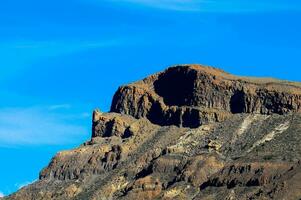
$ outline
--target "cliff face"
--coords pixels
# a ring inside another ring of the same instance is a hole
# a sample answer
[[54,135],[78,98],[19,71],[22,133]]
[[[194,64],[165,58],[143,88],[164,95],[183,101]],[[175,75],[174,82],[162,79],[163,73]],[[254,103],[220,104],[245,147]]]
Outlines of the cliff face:
[[42,170],[38,181],[5,198],[10,200],[49,199],[82,199],[86,200],[107,199],[283,199],[301,199],[301,112],[301,84],[271,79],[260,79],[234,76],[217,69],[195,65],[173,67],[135,83],[120,87],[114,96],[110,113],[103,113],[97,110],[93,111],[92,134],[91,139],[76,149],[58,153],[51,161],[49,165]]
[[199,126],[204,123],[222,121],[233,114],[242,113],[265,114],[284,114],[301,111],[301,88],[291,83],[274,80],[264,79],[254,79],[242,77],[236,77],[219,70],[212,68],[194,65],[192,66],[182,66],[172,67],[161,73],[152,76],[136,83],[120,87],[114,96],[111,111],[130,115],[139,118],[145,117],[155,124],[164,125],[174,125],[194,128]]

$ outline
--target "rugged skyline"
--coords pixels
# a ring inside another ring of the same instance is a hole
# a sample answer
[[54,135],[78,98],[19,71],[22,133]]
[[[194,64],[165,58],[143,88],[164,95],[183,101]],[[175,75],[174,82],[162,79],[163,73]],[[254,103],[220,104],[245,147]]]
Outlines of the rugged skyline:
[[[300,81],[300,69],[301,62],[299,58],[301,6],[299,0],[257,0],[253,1],[239,0],[204,1],[186,0],[164,0],[160,1],[148,0],[63,0],[42,1],[34,0],[11,0],[0,3],[0,96],[1,100],[0,113],[0,156],[5,160],[5,164],[0,166],[0,176],[7,181],[0,181],[0,193],[9,194],[20,187],[38,179],[37,174],[42,167],[46,166],[49,160],[57,151],[75,147],[90,137],[91,115],[92,110],[98,107],[103,111],[109,111],[111,98],[118,86],[140,79],[174,64],[185,63],[202,63],[218,67],[233,74],[242,75],[279,78],[287,80]],[[18,169],[21,164],[23,169]]]
[[242,200],[259,199],[278,199],[295,200],[301,197],[300,183],[301,173],[301,115],[301,83],[267,78],[256,78],[235,76],[215,68],[198,65],[177,65],[169,68],[162,72],[150,76],[142,80],[119,87],[113,98],[110,112],[102,112],[97,109],[93,111],[92,132],[91,137],[84,143],[75,149],[58,152],[51,160],[48,166],[41,170],[38,180],[4,199],[9,200],[58,200],[143,199],[147,200],[158,199],[170,200],[179,199],[204,200],[209,199],[222,200],[238,199]]

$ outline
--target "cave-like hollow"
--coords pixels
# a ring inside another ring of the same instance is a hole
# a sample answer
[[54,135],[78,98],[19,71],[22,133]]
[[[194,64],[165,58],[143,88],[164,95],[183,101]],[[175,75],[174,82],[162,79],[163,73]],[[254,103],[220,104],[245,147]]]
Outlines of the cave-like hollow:
[[230,100],[230,108],[232,113],[235,114],[240,113],[244,113],[246,110],[245,92],[243,91],[236,91],[232,96]]
[[162,97],[163,97],[164,101],[165,104],[169,106],[183,106],[187,105],[188,106],[190,105],[192,100],[193,100],[193,95],[195,87],[195,83],[197,76],[196,72],[178,68],[179,69],[174,69],[167,72],[161,75],[158,80],[154,82],[154,86],[156,93]]

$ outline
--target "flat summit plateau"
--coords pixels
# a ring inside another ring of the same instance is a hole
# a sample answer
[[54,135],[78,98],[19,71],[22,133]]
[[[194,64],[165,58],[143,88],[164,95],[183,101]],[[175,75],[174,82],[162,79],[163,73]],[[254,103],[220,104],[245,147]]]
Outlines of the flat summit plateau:
[[235,76],[215,68],[198,65],[178,65],[131,84],[120,86],[113,97],[110,112],[106,113],[97,110],[93,111],[92,131],[91,138],[76,149],[59,152],[53,157],[48,166],[41,170],[39,180],[3,199],[7,200],[104,200],[116,199],[133,200],[153,199],[176,200],[189,199],[198,200],[245,200],[262,199],[301,200],[301,83],[285,81],[269,78],[255,78]]

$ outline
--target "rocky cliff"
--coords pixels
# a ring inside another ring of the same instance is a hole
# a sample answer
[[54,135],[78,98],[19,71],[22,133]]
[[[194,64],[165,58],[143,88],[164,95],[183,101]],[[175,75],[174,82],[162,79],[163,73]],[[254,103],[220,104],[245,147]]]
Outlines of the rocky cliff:
[[92,134],[91,139],[76,149],[58,153],[40,173],[40,180],[5,198],[10,200],[55,199],[158,199],[301,199],[301,83],[297,83],[272,79],[262,79],[235,76],[214,68],[196,65],[175,66],[137,82],[119,88],[113,98],[111,112],[103,113],[98,110],[93,111]]
[[239,77],[234,76],[220,70],[209,67],[201,67],[197,65],[189,65],[187,66],[177,66],[169,68],[165,71],[152,76],[136,83],[120,87],[114,96],[111,111],[130,115],[136,118],[146,118],[155,124],[164,125],[174,125],[193,128],[198,127],[204,123],[222,121],[233,114],[241,113],[266,114],[284,114],[301,111],[301,93],[300,86],[292,83],[268,79],[262,79]]

